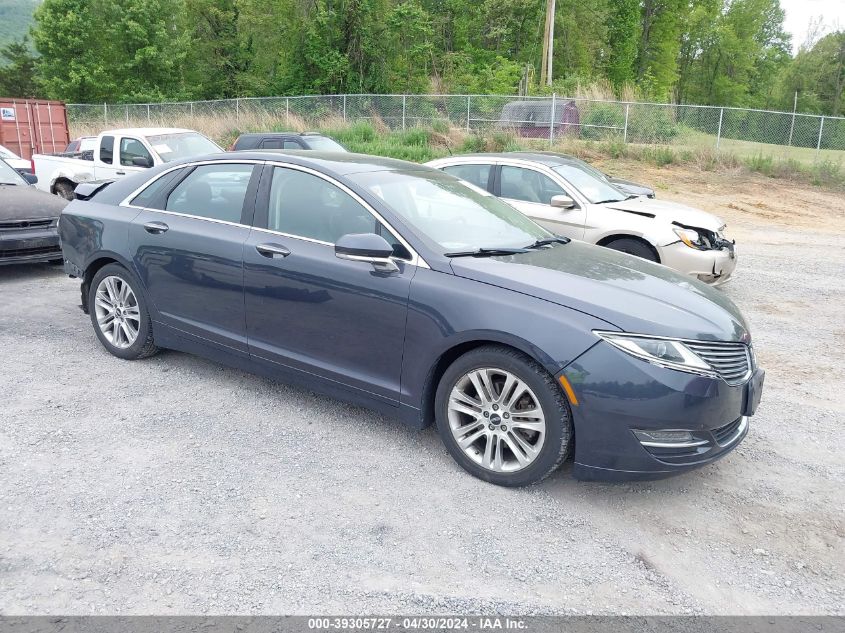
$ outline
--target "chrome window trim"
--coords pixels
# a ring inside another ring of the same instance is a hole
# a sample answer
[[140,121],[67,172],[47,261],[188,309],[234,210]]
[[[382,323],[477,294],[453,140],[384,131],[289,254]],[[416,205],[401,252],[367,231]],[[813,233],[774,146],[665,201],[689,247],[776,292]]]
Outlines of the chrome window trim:
[[[297,170],[315,176],[335,186],[355,200],[391,233],[396,240],[411,253],[411,260],[394,257],[390,258],[423,268],[430,269],[430,267],[411,245],[394,229],[390,223],[359,195],[347,186],[331,177],[317,170],[307,167],[275,160],[267,160],[266,165]],[[314,243],[332,246],[335,244],[302,236],[288,234],[270,229],[260,229],[256,230],[267,231],[295,239],[300,239]]]
[[[160,211],[165,211],[131,204],[131,201],[144,190],[163,177],[168,174],[179,169],[195,167],[214,164],[250,164],[252,165],[265,164],[266,161],[251,159],[226,159],[224,160],[209,160],[176,165],[160,173],[154,178],[145,182],[145,183],[131,192],[128,196],[118,203],[118,206],[126,207],[145,210]],[[179,215],[187,215],[174,212],[167,212]],[[193,217],[201,217],[199,216],[190,216]]]
[[124,207],[213,222],[228,225],[248,228],[258,231],[327,246],[334,247],[332,243],[264,228],[183,213],[145,207],[131,204],[131,201],[143,191],[161,178],[178,169],[220,164],[240,164],[267,165],[293,169],[311,174],[320,178],[337,187],[349,195],[360,204],[392,234],[411,254],[410,260],[395,257],[391,258],[421,268],[430,269],[429,265],[405,239],[370,205],[357,194],[345,185],[318,171],[304,166],[271,160],[239,159],[227,159],[223,160],[208,160],[176,165],[162,172],[133,191],[117,205]]
[[240,223],[189,214],[150,208],[132,207],[148,211],[173,216],[201,220],[226,225],[245,228],[248,229],[253,228],[248,225]]

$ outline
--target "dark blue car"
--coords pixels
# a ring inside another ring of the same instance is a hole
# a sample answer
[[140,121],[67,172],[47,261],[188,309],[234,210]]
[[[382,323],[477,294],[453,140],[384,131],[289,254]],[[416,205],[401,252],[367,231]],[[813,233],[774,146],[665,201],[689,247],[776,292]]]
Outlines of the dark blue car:
[[660,265],[614,251],[556,237],[498,199],[441,171],[406,162],[352,154],[245,152],[172,163],[108,184],[81,185],[59,221],[66,272],[81,279],[82,303],[103,346],[120,358],[138,360],[164,348],[181,350],[294,383],[385,412],[419,428],[435,421],[448,452],[471,474],[499,485],[518,486],[542,480],[574,452],[576,477],[588,479],[657,478],[685,471],[722,457],[741,441],[760,398],[764,372],[756,366],[748,328],[737,308],[723,294]]

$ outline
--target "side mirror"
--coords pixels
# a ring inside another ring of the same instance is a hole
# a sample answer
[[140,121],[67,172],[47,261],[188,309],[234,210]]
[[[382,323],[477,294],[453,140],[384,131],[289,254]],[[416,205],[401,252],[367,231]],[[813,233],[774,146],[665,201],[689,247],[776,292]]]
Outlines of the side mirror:
[[348,234],[341,237],[335,245],[335,253],[338,258],[354,261],[370,263],[378,272],[397,272],[399,268],[391,258],[393,251],[392,246],[382,237],[373,233],[365,234]]
[[149,168],[153,166],[153,162],[151,158],[147,157],[140,156],[136,156],[132,158],[132,165],[138,167]]
[[568,196],[562,195],[556,195],[551,198],[550,204],[552,207],[564,209],[571,209],[576,206],[574,200]]
[[38,182],[38,178],[35,174],[29,173],[22,173],[23,178],[26,180],[29,185],[34,185]]

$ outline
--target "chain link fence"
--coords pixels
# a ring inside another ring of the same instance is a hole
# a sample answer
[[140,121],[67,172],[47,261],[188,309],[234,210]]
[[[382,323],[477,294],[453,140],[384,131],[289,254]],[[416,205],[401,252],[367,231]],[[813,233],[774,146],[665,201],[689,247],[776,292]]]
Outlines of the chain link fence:
[[395,131],[419,127],[439,129],[458,128],[470,133],[507,133],[516,137],[548,140],[549,146],[567,138],[685,148],[722,150],[744,155],[764,154],[782,158],[843,160],[845,149],[845,118],[727,107],[605,101],[558,97],[519,97],[500,95],[382,95],[352,94],[253,98],[172,103],[128,104],[69,104],[67,108],[73,134],[82,135],[116,127],[164,126],[193,128],[219,139],[245,131],[324,130],[367,120],[379,129]]

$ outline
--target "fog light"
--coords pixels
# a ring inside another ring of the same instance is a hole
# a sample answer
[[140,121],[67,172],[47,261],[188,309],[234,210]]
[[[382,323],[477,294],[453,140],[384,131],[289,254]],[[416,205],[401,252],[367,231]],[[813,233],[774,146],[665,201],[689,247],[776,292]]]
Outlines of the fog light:
[[651,431],[633,430],[634,434],[643,446],[660,447],[698,446],[707,444],[707,440],[696,439],[690,431],[678,430],[661,430]]

